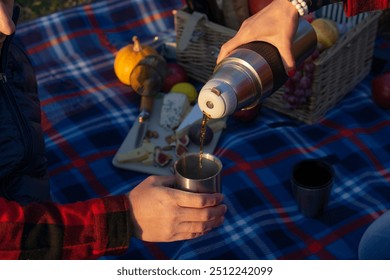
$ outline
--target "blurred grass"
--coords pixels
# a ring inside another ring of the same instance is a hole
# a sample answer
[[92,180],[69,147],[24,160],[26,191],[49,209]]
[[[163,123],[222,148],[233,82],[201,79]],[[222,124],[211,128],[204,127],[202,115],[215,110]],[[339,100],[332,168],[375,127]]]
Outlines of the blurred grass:
[[42,1],[36,0],[16,0],[15,2],[21,6],[22,10],[20,21],[27,21],[59,11],[65,9],[79,5],[84,4],[91,3],[97,0],[40,0]]

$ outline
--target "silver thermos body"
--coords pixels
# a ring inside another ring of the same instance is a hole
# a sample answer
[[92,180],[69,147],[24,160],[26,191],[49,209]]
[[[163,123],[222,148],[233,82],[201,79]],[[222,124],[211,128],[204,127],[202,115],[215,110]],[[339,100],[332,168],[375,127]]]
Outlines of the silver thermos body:
[[[254,41],[237,48],[233,51],[215,67],[214,72],[208,82],[204,85],[199,94],[198,99],[198,103],[202,112],[212,119],[222,118],[242,109],[248,109],[256,105],[281,87],[288,79],[281,57],[276,47],[266,42],[258,41]],[[304,19],[300,18],[297,30],[294,38],[292,51],[297,65],[301,64],[316,49],[317,43],[317,37],[315,32],[310,23]]]

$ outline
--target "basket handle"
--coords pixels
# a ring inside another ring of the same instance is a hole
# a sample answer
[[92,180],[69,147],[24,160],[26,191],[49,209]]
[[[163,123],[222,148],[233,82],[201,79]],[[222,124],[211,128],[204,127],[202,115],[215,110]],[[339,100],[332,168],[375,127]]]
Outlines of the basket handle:
[[202,19],[207,19],[207,15],[197,12],[193,12],[188,18],[185,24],[177,45],[177,50],[181,51],[185,50],[188,46],[191,40],[193,33],[198,22]]

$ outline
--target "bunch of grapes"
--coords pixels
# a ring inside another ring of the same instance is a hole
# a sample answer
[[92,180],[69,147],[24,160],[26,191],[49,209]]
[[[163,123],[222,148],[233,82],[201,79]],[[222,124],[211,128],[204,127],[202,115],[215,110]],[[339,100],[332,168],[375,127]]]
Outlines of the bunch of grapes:
[[284,85],[285,90],[283,97],[288,105],[290,109],[295,109],[304,104],[305,104],[312,94],[312,85],[315,66],[314,62],[318,57],[320,53],[319,50],[315,50],[310,57],[307,58],[296,70],[293,76],[288,79]]

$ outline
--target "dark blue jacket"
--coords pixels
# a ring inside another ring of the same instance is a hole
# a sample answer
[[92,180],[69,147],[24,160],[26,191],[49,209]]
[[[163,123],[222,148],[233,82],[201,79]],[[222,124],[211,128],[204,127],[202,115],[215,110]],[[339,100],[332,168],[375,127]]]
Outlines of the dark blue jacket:
[[0,64],[0,195],[10,200],[16,201],[24,205],[34,201],[44,201],[50,199],[49,182],[47,174],[47,162],[45,156],[44,139],[41,126],[41,119],[40,104],[37,93],[37,85],[34,71],[29,60],[21,47],[16,44],[11,42],[13,35],[7,37],[4,43],[1,51]]

